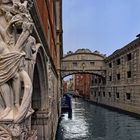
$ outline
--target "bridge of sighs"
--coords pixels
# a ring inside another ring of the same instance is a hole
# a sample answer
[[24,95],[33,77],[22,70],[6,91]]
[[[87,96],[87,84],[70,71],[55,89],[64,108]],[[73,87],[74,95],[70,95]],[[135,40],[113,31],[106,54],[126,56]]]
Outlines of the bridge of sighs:
[[103,77],[105,76],[105,65],[104,58],[105,60],[105,55],[99,53],[98,51],[92,52],[88,49],[78,49],[77,51],[73,53],[74,52],[68,52],[67,55],[64,56],[61,60],[61,72],[62,78],[63,78],[69,75],[80,73],[87,73],[92,74],[99,75]]

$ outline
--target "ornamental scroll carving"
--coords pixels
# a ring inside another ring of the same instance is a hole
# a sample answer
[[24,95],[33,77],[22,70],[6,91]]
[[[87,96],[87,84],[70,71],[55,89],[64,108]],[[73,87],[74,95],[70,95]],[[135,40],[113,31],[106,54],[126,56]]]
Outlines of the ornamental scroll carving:
[[[21,123],[24,119],[28,118],[33,112],[33,111],[30,105],[31,101],[32,91],[32,83],[30,78],[28,74],[25,70],[25,66],[24,61],[25,63],[25,58],[30,56],[32,54],[30,53],[26,53],[30,51],[29,50],[33,53],[35,52],[35,48],[34,48],[33,44],[35,45],[36,42],[34,38],[31,34],[33,29],[33,23],[28,10],[27,7],[28,3],[26,0],[21,2],[20,0],[0,0],[0,122],[7,121],[11,122],[15,124]],[[23,88],[23,95],[21,95],[21,88]],[[0,131],[2,131],[1,127]]]

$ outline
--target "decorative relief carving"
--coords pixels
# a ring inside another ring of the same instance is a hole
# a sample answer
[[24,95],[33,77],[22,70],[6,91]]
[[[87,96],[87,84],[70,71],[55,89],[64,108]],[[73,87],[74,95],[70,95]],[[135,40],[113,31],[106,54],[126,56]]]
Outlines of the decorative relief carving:
[[[48,61],[48,82],[49,80],[48,87],[48,91],[49,89],[48,93],[52,94],[53,92],[53,88],[52,90],[53,85],[52,80],[53,82],[53,77],[51,64],[49,58]],[[48,98],[49,108],[52,104],[52,98],[50,94]],[[50,111],[50,110],[49,109],[49,111]]]
[[0,126],[0,139],[3,140],[12,140],[12,137],[10,132],[6,129]]
[[[32,60],[32,56],[36,51],[36,42],[35,38],[31,35],[33,28],[33,23],[28,10],[27,6],[30,7],[32,3],[28,4],[27,0],[23,2],[19,0],[0,0],[0,122],[7,122],[5,125],[0,125],[0,139],[5,140],[12,140],[12,137],[16,137],[20,136],[20,140],[24,140],[27,134],[25,132],[29,130],[25,126],[20,124],[29,117],[33,112],[31,107],[32,85],[31,80],[27,72],[31,68],[27,68],[31,60],[28,64],[25,60],[26,59]],[[21,89],[23,86],[23,96],[21,93]],[[20,135],[23,135],[22,139]],[[23,133],[24,130],[24,135]]]

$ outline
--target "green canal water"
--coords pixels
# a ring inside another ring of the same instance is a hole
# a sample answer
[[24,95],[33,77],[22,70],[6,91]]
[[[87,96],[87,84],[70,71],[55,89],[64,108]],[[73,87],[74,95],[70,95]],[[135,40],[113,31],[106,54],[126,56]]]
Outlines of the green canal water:
[[88,102],[81,99],[72,99],[72,114],[70,113],[63,113],[60,122],[57,133],[56,140],[140,140],[140,119],[138,119],[128,115],[114,111],[98,106]]

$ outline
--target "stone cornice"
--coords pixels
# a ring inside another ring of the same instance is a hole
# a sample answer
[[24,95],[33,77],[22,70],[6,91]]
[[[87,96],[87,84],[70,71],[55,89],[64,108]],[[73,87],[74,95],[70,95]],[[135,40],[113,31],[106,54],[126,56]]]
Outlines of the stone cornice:
[[127,51],[130,51],[136,48],[140,45],[140,38],[138,38],[134,40],[122,48],[117,50],[105,59],[106,62],[110,61],[115,58],[120,56],[121,55],[126,54]]
[[74,55],[95,55],[103,58],[104,59],[106,57],[101,54],[95,53],[94,52],[92,53],[93,52],[89,53],[85,52],[81,52],[79,53],[74,53],[66,54],[62,59],[66,58],[67,57]]

